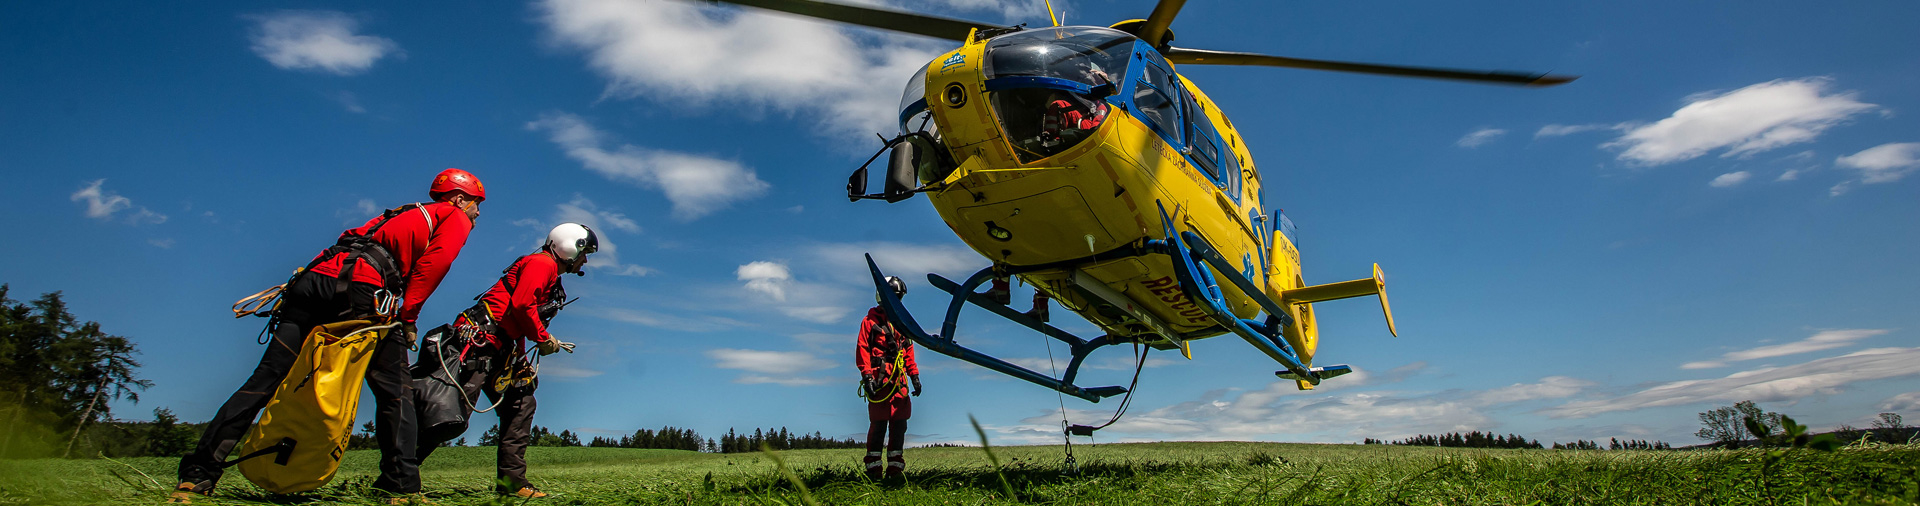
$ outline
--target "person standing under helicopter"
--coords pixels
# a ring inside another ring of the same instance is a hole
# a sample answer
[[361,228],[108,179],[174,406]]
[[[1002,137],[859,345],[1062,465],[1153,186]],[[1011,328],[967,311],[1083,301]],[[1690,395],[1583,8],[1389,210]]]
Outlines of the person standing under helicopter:
[[223,463],[292,368],[311,330],[319,325],[357,319],[398,321],[402,326],[374,347],[366,379],[376,401],[375,435],[380,451],[380,474],[371,487],[396,495],[395,501],[407,501],[421,489],[413,454],[415,429],[408,384],[407,351],[415,337],[415,322],[424,302],[433,294],[466,242],[485,196],[484,186],[475,176],[461,169],[447,169],[438,174],[428,189],[432,203],[406,205],[387,212],[341,234],[336,244],[318,255],[287,283],[271,324],[271,341],[252,374],[213,415],[193,452],[180,459],[178,485],[168,500],[181,504],[212,493],[225,468]]
[[[907,422],[912,413],[908,387],[910,382],[912,396],[919,396],[922,390],[912,342],[896,328],[884,309],[876,304],[862,322],[856,350],[856,364],[862,376],[861,391],[868,402],[869,428],[866,445],[868,452],[863,462],[869,479],[881,479],[881,447],[886,447],[885,477],[900,477],[905,469],[903,451]],[[889,276],[885,279],[897,297],[904,297],[907,288],[900,278]]]
[[[525,453],[532,435],[532,420],[536,406],[537,371],[524,350],[529,340],[540,357],[561,351],[572,352],[574,345],[552,337],[547,330],[548,323],[568,301],[559,276],[565,272],[580,275],[589,255],[598,249],[597,235],[588,227],[575,223],[562,223],[551,230],[541,250],[521,257],[503,271],[503,276],[477,299],[479,303],[459,314],[453,325],[455,335],[464,338],[460,386],[469,402],[484,391],[500,421],[498,439],[496,493],[524,498],[546,497],[527,480]],[[420,441],[415,463],[425,460],[442,441]]]

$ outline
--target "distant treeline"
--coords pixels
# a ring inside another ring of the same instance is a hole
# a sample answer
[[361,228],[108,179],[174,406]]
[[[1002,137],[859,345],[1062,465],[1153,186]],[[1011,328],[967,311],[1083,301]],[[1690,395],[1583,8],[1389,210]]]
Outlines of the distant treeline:
[[[1517,434],[1499,435],[1475,431],[1467,433],[1450,433],[1442,435],[1420,435],[1392,442],[1369,438],[1363,439],[1363,444],[1381,444],[1470,448],[1542,449],[1544,447],[1536,440],[1530,440]],[[1626,441],[1610,438],[1610,443],[1604,447],[1594,441],[1580,440],[1570,443],[1553,443],[1551,449],[1586,450],[1661,450],[1672,449],[1671,445],[1661,441],[1630,440]]]
[[[666,426],[656,429],[638,429],[634,433],[617,437],[596,436],[583,444],[577,435],[569,430],[554,433],[541,425],[532,428],[531,446],[627,448],[642,449],[668,449],[720,453],[758,452],[763,443],[775,450],[833,449],[865,447],[863,443],[850,438],[837,440],[815,432],[811,434],[796,434],[783,427],[776,429],[756,429],[750,434],[738,432],[730,427],[727,434],[716,439],[703,437],[695,430]],[[498,432],[496,425],[487,429],[478,442],[478,446],[497,446]],[[366,439],[366,444],[371,447],[371,423],[355,439]],[[465,446],[465,438],[451,445]]]
[[796,435],[789,432],[787,428],[782,427],[777,430],[771,429],[764,430],[756,428],[753,434],[736,433],[732,427],[721,439],[716,449],[720,453],[736,453],[760,451],[763,442],[774,450],[836,449],[851,448],[863,448],[865,444],[852,438],[837,440],[823,436],[819,431],[809,435]]
[[682,429],[669,426],[664,426],[658,430],[640,429],[629,435],[622,436],[617,439],[606,437],[594,437],[587,446],[596,447],[655,449],[671,449],[695,451],[710,451],[714,443],[709,439],[702,438],[698,433],[691,429]]
[[1467,433],[1449,433],[1442,435],[1421,435],[1390,442],[1368,438],[1362,444],[1380,444],[1474,448],[1498,448],[1521,449],[1525,448],[1538,449],[1543,447],[1537,440],[1530,441],[1524,437],[1516,434],[1502,435],[1475,431]]

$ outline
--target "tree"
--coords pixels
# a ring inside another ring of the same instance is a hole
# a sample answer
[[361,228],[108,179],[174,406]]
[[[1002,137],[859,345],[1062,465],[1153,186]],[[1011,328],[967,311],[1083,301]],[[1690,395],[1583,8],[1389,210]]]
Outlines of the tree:
[[478,441],[478,446],[499,446],[499,426],[497,425],[490,427],[483,433]]
[[467,447],[467,442],[466,438],[462,435],[454,444],[454,446],[463,447]]
[[112,418],[110,401],[123,398],[138,403],[138,392],[153,384],[136,376],[138,350],[129,339],[104,333],[97,322],[82,322],[69,312],[59,292],[50,292],[26,304],[7,298],[8,285],[0,285],[0,413],[4,413],[4,424],[0,426],[0,456],[29,456],[58,451],[63,446],[72,449],[88,423]]
[[1910,428],[1904,425],[1902,416],[1897,413],[1885,412],[1878,414],[1876,419],[1872,421],[1871,426],[1876,438],[1894,443],[1902,443],[1909,439],[1908,433]]
[[1777,431],[1780,426],[1780,414],[1771,412],[1764,412],[1751,401],[1742,401],[1731,406],[1717,408],[1698,414],[1703,426],[1695,435],[1699,438],[1710,441],[1719,446],[1730,448],[1737,447],[1741,441],[1757,436],[1748,430],[1745,420],[1751,417],[1769,432]]
[[377,429],[374,421],[370,420],[360,426],[360,432],[349,435],[348,445],[347,449],[351,450],[368,449],[372,449],[379,448],[375,434]]
[[156,408],[153,412],[155,421],[145,429],[145,454],[152,456],[172,457],[183,455],[192,449],[196,442],[196,436],[191,428],[179,425],[177,417],[166,408]]

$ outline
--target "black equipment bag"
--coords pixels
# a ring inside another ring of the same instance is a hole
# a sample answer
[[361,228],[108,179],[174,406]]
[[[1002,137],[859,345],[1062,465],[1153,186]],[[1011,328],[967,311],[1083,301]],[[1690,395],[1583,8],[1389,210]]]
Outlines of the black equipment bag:
[[417,361],[410,369],[417,426],[421,445],[436,444],[456,438],[466,431],[473,408],[460,384],[463,365],[461,353],[465,344],[454,333],[451,326],[443,324],[422,334]]

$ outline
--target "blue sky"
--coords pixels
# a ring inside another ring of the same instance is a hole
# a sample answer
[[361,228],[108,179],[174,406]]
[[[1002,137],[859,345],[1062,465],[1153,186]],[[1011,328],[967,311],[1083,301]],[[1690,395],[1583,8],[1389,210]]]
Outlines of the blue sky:
[[[557,222],[584,221],[604,233],[590,276],[566,280],[581,299],[552,328],[581,351],[546,360],[536,423],[593,437],[673,424],[716,436],[728,427],[778,427],[845,437],[864,431],[863,403],[853,395],[852,335],[871,300],[860,253],[913,283],[908,304],[932,320],[944,304],[920,274],[963,276],[987,264],[948,233],[926,202],[847,204],[843,181],[890,126],[905,79],[949,44],[675,0],[556,0],[485,5],[371,2],[25,3],[0,20],[0,215],[12,238],[0,243],[0,278],[18,299],[62,289],[78,315],[138,341],[154,388],[114,412],[133,419],[165,406],[189,421],[206,419],[254,366],[260,320],[233,321],[227,304],[273,283],[375,210],[422,199],[428,178],[446,166],[471,170],[487,183],[490,196],[469,244],[421,318],[424,326],[448,319]],[[1694,444],[1695,413],[1748,398],[1819,428],[1865,424],[1878,411],[1920,416],[1920,266],[1920,68],[1908,26],[1920,9],[1909,1],[1802,4],[1730,2],[1449,3],[1191,3],[1172,27],[1183,47],[1418,65],[1551,71],[1585,76],[1570,85],[1540,90],[1262,68],[1182,67],[1232,118],[1264,172],[1268,202],[1298,222],[1308,283],[1362,278],[1373,261],[1384,266],[1402,337],[1389,338],[1371,301],[1323,303],[1321,363],[1351,363],[1359,372],[1304,393],[1271,377],[1275,366],[1231,337],[1195,342],[1193,361],[1155,351],[1128,416],[1098,440],[1344,441],[1462,430],[1513,432],[1547,441],[1617,437]],[[1061,402],[1051,392],[925,352],[925,388],[910,429],[916,443],[971,440],[970,413],[1002,443],[1057,443]],[[1045,368],[1045,339],[970,311],[959,332],[970,345]],[[887,1],[896,7],[992,22],[1045,24],[1045,8],[1025,0]],[[1145,16],[1152,1],[1061,1],[1070,25]],[[1128,352],[1117,348],[1096,356],[1082,384],[1126,384]],[[1075,424],[1104,421],[1115,403],[1064,402]],[[1067,329],[1093,335],[1093,326],[1056,312]]]

